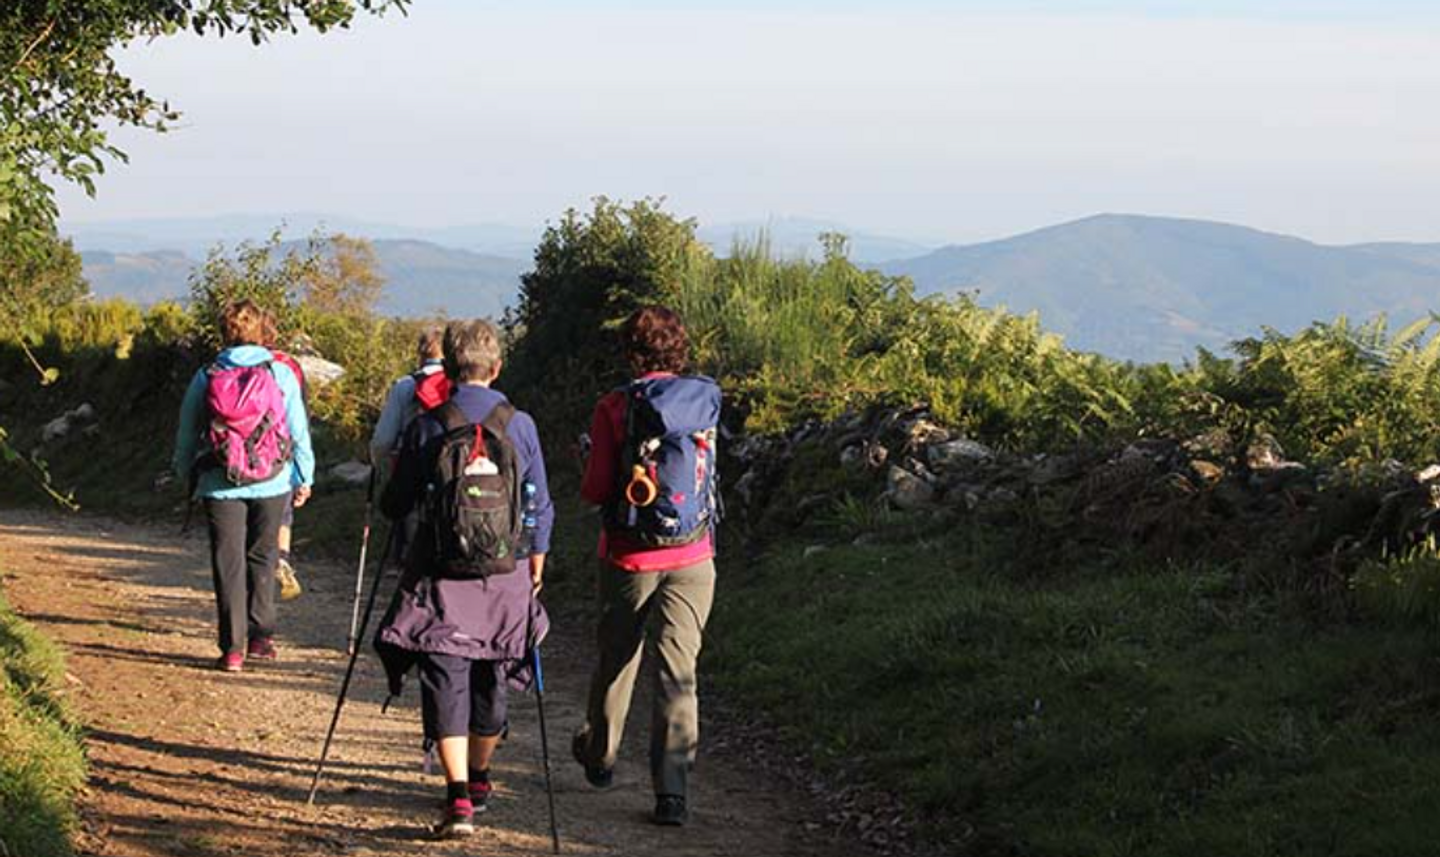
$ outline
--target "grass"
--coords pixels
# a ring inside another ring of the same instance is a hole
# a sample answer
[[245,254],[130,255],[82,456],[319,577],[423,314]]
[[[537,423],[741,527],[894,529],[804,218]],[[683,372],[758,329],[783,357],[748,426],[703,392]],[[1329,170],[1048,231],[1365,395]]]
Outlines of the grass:
[[930,835],[960,838],[963,853],[1047,855],[1392,855],[1430,853],[1440,828],[1440,793],[1430,785],[1440,776],[1440,684],[1434,637],[1423,629],[1347,624],[1322,625],[1271,596],[1238,593],[1224,569],[1146,567],[1123,559],[1065,571],[1015,567],[1002,540],[963,530],[935,543],[832,548],[805,559],[803,542],[724,568],[706,669],[724,692],[776,716],[790,738],[836,772],[855,770],[903,794],[934,823]]
[[64,664],[58,649],[14,613],[0,592],[0,749],[0,854],[45,857],[72,854],[70,836],[76,821],[72,798],[85,780],[85,762],[78,730],[60,693],[64,680]]

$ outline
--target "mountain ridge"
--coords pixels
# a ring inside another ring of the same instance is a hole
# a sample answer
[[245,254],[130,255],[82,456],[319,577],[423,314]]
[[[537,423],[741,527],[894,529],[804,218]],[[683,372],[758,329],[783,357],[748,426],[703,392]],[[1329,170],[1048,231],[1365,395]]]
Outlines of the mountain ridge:
[[979,244],[950,245],[920,257],[886,263],[881,270],[911,277],[921,295],[974,291],[980,303],[1040,314],[1041,325],[1063,335],[1072,347],[1140,361],[1189,359],[1197,346],[1218,350],[1267,326],[1288,331],[1340,316],[1367,317],[1382,313],[1401,321],[1422,316],[1440,302],[1440,244],[1390,243],[1323,245],[1298,237],[1215,221],[1106,213]]

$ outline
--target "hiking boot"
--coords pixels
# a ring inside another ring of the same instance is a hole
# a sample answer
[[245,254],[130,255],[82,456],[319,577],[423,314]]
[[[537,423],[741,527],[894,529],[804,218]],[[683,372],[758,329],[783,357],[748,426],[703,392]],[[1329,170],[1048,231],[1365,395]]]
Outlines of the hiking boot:
[[586,734],[577,732],[572,741],[572,755],[583,768],[586,781],[593,787],[597,789],[608,789],[613,783],[613,769],[588,761],[585,754]]
[[216,668],[224,672],[242,672],[245,659],[245,654],[240,652],[230,652],[224,654],[217,659],[216,664]]
[[472,782],[468,786],[468,791],[473,813],[479,815],[487,810],[490,797],[493,792],[493,785],[489,782]]
[[655,824],[663,826],[683,826],[688,820],[688,811],[685,798],[677,795],[657,795],[654,813],[652,818]]
[[450,839],[467,837],[474,833],[474,807],[469,799],[455,799],[447,802],[441,819],[432,829],[433,835],[439,839]]
[[278,651],[271,637],[258,637],[250,640],[247,647],[246,657],[254,659],[274,661],[278,659]]
[[283,601],[288,601],[299,597],[303,590],[292,565],[287,559],[280,559],[275,570],[275,576],[279,586],[279,598]]

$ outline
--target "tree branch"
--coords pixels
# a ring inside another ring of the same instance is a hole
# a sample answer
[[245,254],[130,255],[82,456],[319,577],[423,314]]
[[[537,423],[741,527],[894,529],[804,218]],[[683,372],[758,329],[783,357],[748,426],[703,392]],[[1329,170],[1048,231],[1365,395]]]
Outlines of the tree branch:
[[52,18],[41,33],[31,42],[23,52],[12,68],[18,69],[24,66],[33,52],[50,37],[53,32],[57,22],[57,18]]

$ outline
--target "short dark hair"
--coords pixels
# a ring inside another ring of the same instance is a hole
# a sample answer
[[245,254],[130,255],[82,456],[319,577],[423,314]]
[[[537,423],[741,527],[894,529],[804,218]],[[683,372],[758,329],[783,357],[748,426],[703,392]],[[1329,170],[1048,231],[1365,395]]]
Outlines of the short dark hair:
[[471,321],[453,321],[446,326],[442,346],[446,374],[457,382],[488,381],[493,377],[501,361],[500,335],[494,324],[483,318]]
[[623,324],[620,333],[625,356],[637,374],[656,372],[681,373],[687,368],[689,361],[689,344],[688,335],[678,314],[669,308],[657,305],[648,305],[640,308],[630,315]]

